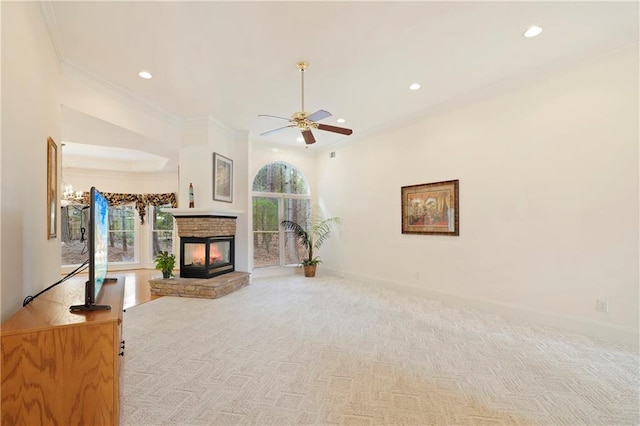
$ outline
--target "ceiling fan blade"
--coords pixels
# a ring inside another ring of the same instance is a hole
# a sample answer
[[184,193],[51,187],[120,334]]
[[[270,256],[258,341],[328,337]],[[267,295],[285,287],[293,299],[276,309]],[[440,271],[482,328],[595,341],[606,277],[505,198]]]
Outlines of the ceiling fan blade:
[[350,135],[354,132],[350,129],[334,126],[318,123],[317,122],[314,126],[321,130],[333,132],[342,134],[346,135]]
[[277,132],[287,128],[295,127],[295,125],[291,124],[293,125],[290,125],[278,128],[265,132],[258,134],[261,136],[262,136]]
[[330,117],[332,114],[327,111],[323,110],[318,110],[307,117],[308,120],[313,121],[317,121]]
[[277,116],[264,114],[260,114],[257,116],[262,117],[268,117],[290,121],[290,118],[288,118]]
[[311,131],[309,130],[305,130],[301,132],[305,141],[306,144],[309,145],[315,143],[316,141]]

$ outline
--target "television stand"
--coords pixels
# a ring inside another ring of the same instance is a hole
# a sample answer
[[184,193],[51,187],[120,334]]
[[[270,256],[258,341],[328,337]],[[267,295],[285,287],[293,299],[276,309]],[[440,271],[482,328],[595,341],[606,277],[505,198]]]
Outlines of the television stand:
[[[88,279],[85,283],[85,303],[81,305],[73,305],[69,307],[70,312],[86,312],[106,310],[111,310],[111,305],[102,305],[91,303],[90,295],[90,282]],[[118,278],[105,278],[102,283],[111,282],[118,282]],[[99,294],[95,296],[96,300]]]
[[123,309],[125,280],[123,276],[117,283],[103,287],[99,303],[111,305],[112,309],[77,314],[69,312],[69,306],[83,299],[85,289],[84,282],[68,281],[43,294],[2,323],[0,330],[1,394],[0,417],[2,425],[119,425],[125,353],[123,334]]
[[86,304],[82,305],[73,305],[69,307],[70,312],[96,311],[105,310],[111,310],[111,306],[109,305],[103,305],[91,304],[89,305]]

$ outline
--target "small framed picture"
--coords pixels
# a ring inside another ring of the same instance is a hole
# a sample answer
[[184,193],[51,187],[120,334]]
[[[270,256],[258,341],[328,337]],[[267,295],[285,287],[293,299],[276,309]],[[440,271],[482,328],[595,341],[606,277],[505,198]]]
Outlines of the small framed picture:
[[217,153],[214,153],[213,166],[213,200],[227,202],[231,203],[233,200],[233,162],[232,160]]
[[402,234],[436,234],[454,236],[459,236],[459,180],[454,180],[408,186],[401,187]]

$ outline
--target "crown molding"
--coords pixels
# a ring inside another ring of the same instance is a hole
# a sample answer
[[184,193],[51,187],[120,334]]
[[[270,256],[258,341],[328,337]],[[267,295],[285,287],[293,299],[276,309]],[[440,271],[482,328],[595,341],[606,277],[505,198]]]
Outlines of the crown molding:
[[60,65],[62,74],[76,79],[113,98],[129,104],[141,110],[151,114],[161,119],[177,125],[181,125],[181,120],[178,115],[148,100],[134,94],[123,87],[109,81],[100,75],[81,66],[66,58],[66,57],[59,31],[59,27],[53,6],[53,1],[49,0],[44,0],[40,2],[40,6],[52,44]]
[[59,26],[53,9],[53,5],[51,0],[42,0],[40,4],[41,11],[55,52],[58,59],[59,63],[63,62],[65,56],[63,46],[62,46],[60,34],[58,30]]
[[99,92],[177,126],[183,128],[187,126],[196,126],[206,123],[206,125],[213,124],[237,137],[239,131],[210,116],[200,116],[183,118],[176,113],[135,94],[121,86],[108,80],[98,73],[88,69],[66,58],[53,5],[53,0],[43,0],[39,3],[51,41],[59,63],[62,74],[83,83]]
[[66,58],[62,62],[61,67],[63,74],[82,82],[104,94],[113,98],[175,125],[180,125],[182,120],[177,114],[146,99],[136,95],[123,87],[108,80],[99,74],[81,66]]
[[207,126],[207,127],[211,124],[213,124],[225,131],[232,134],[236,134],[238,131],[210,116],[194,116],[192,117],[184,118],[182,121],[183,127],[187,127],[190,126],[194,127],[203,126]]
[[235,134],[236,132],[236,130],[230,127],[216,119],[210,116],[208,118],[210,123],[214,123],[217,126],[230,133]]
[[560,58],[553,62],[533,68],[523,73],[513,75],[445,100],[437,102],[409,115],[393,119],[371,128],[356,132],[352,135],[317,148],[324,153],[347,147],[360,141],[386,134],[393,131],[407,127],[442,114],[461,109],[511,92],[572,70],[578,67],[583,67],[588,64],[606,61],[608,57],[617,55],[626,51],[637,52],[639,40],[636,34],[624,43],[608,43],[578,54]]

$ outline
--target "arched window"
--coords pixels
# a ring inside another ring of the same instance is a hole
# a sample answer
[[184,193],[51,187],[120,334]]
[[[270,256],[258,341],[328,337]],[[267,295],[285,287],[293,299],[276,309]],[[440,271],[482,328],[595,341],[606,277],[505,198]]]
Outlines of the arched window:
[[252,187],[253,193],[252,203],[253,223],[253,253],[254,267],[282,266],[299,263],[300,259],[303,254],[292,233],[283,229],[279,225],[281,221],[285,219],[303,223],[309,215],[311,208],[311,199],[309,186],[305,178],[294,166],[281,162],[275,162],[265,166],[259,171],[254,179]]

